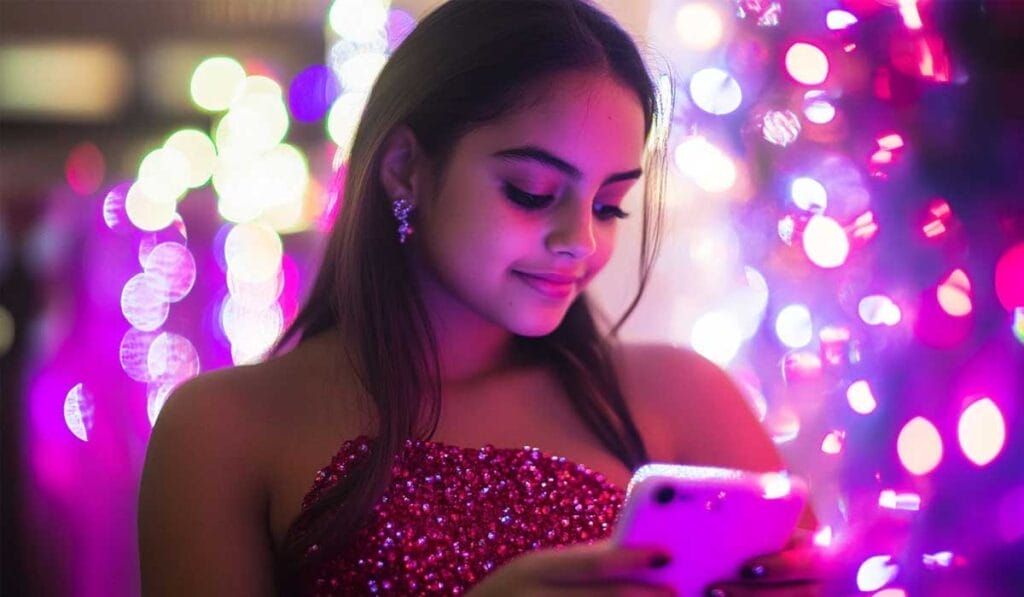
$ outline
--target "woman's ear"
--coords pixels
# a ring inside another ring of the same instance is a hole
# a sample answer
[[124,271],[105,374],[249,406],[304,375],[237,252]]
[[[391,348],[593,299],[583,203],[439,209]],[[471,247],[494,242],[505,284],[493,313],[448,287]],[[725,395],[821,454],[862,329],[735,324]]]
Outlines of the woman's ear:
[[385,139],[381,152],[379,177],[382,185],[391,200],[404,198],[415,206],[420,198],[427,195],[427,160],[413,132],[407,125],[402,124],[395,127]]

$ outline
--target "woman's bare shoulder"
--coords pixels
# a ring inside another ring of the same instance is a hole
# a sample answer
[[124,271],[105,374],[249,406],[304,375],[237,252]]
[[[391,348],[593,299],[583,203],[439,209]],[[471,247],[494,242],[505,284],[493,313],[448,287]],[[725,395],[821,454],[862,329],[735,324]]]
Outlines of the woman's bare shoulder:
[[729,374],[716,364],[690,349],[663,343],[624,343],[619,346],[619,357],[624,377],[630,381],[624,383],[636,396],[633,401],[638,409],[647,412],[646,416],[659,418],[671,428],[666,433],[672,437],[673,450],[677,461],[695,464],[726,466],[756,470],[773,470],[781,466],[781,459],[774,444],[761,425],[746,399]]

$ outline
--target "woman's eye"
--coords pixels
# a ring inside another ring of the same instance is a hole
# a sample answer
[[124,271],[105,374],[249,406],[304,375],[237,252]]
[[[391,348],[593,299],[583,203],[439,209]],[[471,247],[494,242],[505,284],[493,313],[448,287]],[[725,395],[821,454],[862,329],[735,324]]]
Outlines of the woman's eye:
[[611,205],[606,205],[599,203],[595,203],[595,210],[597,213],[598,219],[603,220],[609,220],[613,218],[624,219],[630,215],[626,212],[622,211],[619,207]]
[[509,199],[518,204],[528,209],[539,209],[545,207],[554,199],[554,195],[534,195],[526,192],[506,182],[504,185],[504,192]]

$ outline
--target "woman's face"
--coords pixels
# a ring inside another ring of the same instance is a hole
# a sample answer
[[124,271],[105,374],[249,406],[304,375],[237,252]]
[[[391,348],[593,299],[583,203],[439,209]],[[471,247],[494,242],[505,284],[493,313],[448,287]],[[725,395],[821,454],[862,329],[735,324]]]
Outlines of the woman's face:
[[429,308],[444,308],[446,316],[477,317],[522,336],[546,335],[557,327],[571,304],[609,260],[614,246],[620,216],[641,206],[622,205],[623,198],[639,177],[644,141],[644,114],[636,93],[603,74],[572,73],[554,77],[543,100],[527,109],[504,117],[464,135],[454,149],[435,197],[417,204],[415,244],[426,277],[423,290]]

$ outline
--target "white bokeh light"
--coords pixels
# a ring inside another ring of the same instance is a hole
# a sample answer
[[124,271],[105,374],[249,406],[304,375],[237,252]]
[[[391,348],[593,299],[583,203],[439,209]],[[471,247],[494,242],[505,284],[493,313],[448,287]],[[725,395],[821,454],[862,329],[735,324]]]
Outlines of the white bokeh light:
[[775,326],[776,335],[783,344],[791,348],[800,348],[809,344],[813,337],[813,327],[810,312],[807,307],[801,304],[792,304],[781,309],[776,317]]
[[64,420],[67,427],[77,438],[84,442],[88,441],[91,432],[93,428],[94,400],[91,393],[86,390],[83,384],[79,383],[70,389],[65,398],[64,405]]
[[814,215],[808,220],[802,236],[804,250],[811,262],[818,266],[826,269],[839,267],[845,263],[850,251],[850,243],[845,231],[840,224],[833,219],[822,215]]
[[155,275],[147,273],[139,273],[132,277],[123,287],[121,295],[121,309],[124,316],[134,327],[142,331],[152,331],[163,325],[169,313],[169,294],[166,284],[163,279]]
[[726,365],[734,358],[742,344],[743,338],[739,325],[733,317],[728,313],[713,311],[703,315],[694,323],[691,335],[691,345],[695,351],[712,361],[720,365]]
[[875,591],[880,589],[892,581],[897,575],[899,571],[898,565],[894,562],[892,557],[887,555],[880,555],[867,558],[859,567],[856,578],[858,588],[862,591]]
[[727,191],[733,187],[737,179],[737,172],[736,167],[731,158],[720,149],[707,141],[703,136],[691,136],[681,142],[676,148],[674,154],[675,163],[678,169],[699,187],[707,192],[716,193]]
[[813,178],[809,177],[797,177],[792,181],[790,189],[791,198],[796,206],[803,210],[818,213],[824,212],[827,206],[827,193],[825,188],[820,182]]
[[700,109],[714,115],[722,115],[731,113],[739,107],[742,101],[742,91],[737,81],[726,71],[715,68],[705,68],[694,73],[690,80],[689,89],[692,100]]

